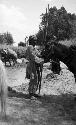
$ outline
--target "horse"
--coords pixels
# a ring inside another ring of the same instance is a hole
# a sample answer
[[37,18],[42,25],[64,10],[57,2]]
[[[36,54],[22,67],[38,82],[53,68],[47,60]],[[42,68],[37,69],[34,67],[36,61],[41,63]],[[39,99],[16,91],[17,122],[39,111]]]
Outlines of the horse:
[[69,47],[68,47],[64,45],[59,43],[54,42],[50,44],[52,45],[49,46],[48,53],[46,59],[47,60],[49,60],[54,56],[64,63],[64,65],[65,63],[68,68],[70,72],[71,71],[74,75],[75,81],[76,83],[76,47],[71,46]]
[[4,63],[5,61],[5,65],[6,67],[6,62],[10,62],[9,63],[11,67],[11,61],[13,61],[13,65],[15,65],[16,62],[17,64],[17,55],[13,50],[9,49],[3,49],[1,52],[1,58]]
[[5,68],[2,61],[0,59],[0,89],[1,103],[1,113],[2,117],[5,117],[6,115],[6,104],[7,92],[8,92],[7,87],[7,77]]

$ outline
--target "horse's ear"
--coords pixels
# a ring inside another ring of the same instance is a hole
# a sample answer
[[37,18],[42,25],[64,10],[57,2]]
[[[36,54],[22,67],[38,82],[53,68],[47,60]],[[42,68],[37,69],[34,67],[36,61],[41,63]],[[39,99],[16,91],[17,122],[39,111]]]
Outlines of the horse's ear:
[[54,43],[53,41],[53,45],[57,46],[58,45],[59,45],[58,41],[55,41]]

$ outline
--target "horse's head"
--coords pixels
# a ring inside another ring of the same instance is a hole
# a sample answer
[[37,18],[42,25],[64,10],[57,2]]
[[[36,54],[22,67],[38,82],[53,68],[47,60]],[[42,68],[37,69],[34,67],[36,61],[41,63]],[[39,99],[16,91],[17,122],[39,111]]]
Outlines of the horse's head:
[[47,53],[46,52],[45,48],[43,49],[42,50],[40,54],[42,59],[43,58],[44,59],[44,63],[48,62],[46,56]]
[[[52,46],[48,46],[50,45],[48,43],[43,50],[41,52],[41,57],[44,58],[44,62],[46,63],[50,61],[51,57],[50,59],[51,49]],[[53,47],[52,49],[52,54],[53,52]]]
[[[47,50],[47,57],[50,58],[52,56],[55,54],[55,43],[53,42],[51,43],[50,43],[48,48],[46,48]],[[50,56],[50,57],[49,57],[49,56]]]
[[44,58],[45,62],[49,62],[51,58],[53,61],[53,59],[58,57],[61,50],[58,46],[58,43],[54,42],[52,42],[47,46],[46,46],[43,52],[44,56]]

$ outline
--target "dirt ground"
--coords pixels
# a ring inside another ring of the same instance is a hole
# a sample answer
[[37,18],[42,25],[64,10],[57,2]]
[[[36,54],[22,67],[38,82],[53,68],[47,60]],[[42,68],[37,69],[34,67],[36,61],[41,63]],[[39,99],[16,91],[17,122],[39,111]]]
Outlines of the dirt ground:
[[[7,100],[7,118],[5,119],[0,118],[0,125],[76,125],[76,103],[75,98],[76,94],[76,87],[75,80],[73,74],[66,68],[68,67],[62,67],[62,69],[60,73],[60,75],[55,74],[54,75],[50,69],[50,64],[48,63],[46,64],[44,64],[43,73],[42,84],[40,96],[36,97],[38,98],[31,99],[29,98],[28,93],[28,80],[25,80],[26,70],[26,65],[18,65],[15,67],[6,67],[7,74],[8,80],[8,85],[12,87],[13,89],[17,91],[17,93],[9,93]],[[1,106],[0,108],[1,110]]]

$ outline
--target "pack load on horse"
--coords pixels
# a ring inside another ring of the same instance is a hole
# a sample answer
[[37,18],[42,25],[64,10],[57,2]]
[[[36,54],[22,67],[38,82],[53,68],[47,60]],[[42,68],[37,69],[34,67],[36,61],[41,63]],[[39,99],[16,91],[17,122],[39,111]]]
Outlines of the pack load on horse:
[[16,62],[17,64],[17,56],[16,52],[11,49],[7,48],[8,49],[2,49],[1,54],[1,58],[4,63],[5,61],[5,66],[7,61],[8,63],[9,61],[10,67],[11,65],[11,61],[13,61],[13,65],[15,65]]
[[53,42],[53,44],[52,42],[48,50],[48,54],[47,57],[48,59],[53,58],[51,57],[55,55],[55,57],[59,59],[59,60],[65,64],[66,64],[66,65],[70,71],[74,74],[75,80],[76,82],[76,48],[75,50],[76,47],[71,46],[69,47],[66,46],[59,43],[57,43]]
[[1,59],[3,63],[4,61],[6,67],[6,62],[10,62],[9,63],[11,67],[11,62],[8,56],[7,55],[7,50],[6,49],[2,49],[0,53],[1,55]]
[[17,55],[15,51],[11,49],[7,48],[7,53],[8,53],[15,56],[17,59]]
[[42,73],[43,63],[43,59],[40,58],[36,56],[35,51],[32,45],[29,45],[26,51],[27,59],[29,61],[27,65],[26,72],[26,77],[30,78],[29,89],[29,94],[35,94],[39,86],[39,92],[40,94],[41,84]]
[[7,51],[8,56],[9,55],[12,60],[14,65],[15,65],[16,62],[17,64],[17,53],[13,50],[8,48]]

